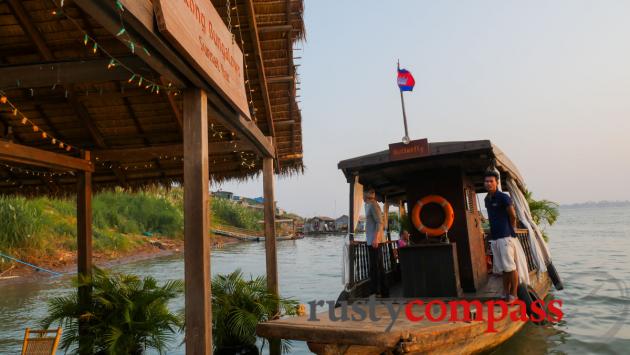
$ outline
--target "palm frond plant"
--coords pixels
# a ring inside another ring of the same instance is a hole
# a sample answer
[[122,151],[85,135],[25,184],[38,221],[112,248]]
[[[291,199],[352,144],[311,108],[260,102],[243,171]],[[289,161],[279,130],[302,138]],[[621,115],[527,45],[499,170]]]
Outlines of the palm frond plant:
[[[217,275],[213,277],[212,284],[213,340],[215,348],[215,354],[231,354],[235,353],[248,354],[257,354],[255,329],[257,324],[272,319],[276,316],[295,315],[297,311],[298,301],[291,299],[278,297],[268,291],[265,277],[261,276],[247,280],[243,278],[242,270],[238,269],[228,275]],[[282,346],[284,352],[288,352],[290,348],[290,341],[283,340]],[[277,315],[275,309],[280,310]]]
[[[52,299],[49,303],[49,314],[40,324],[47,329],[52,323],[57,323],[65,329],[60,345],[62,350],[75,352],[82,350],[99,354],[141,354],[147,349],[151,348],[163,354],[183,324],[182,316],[172,312],[168,309],[168,302],[183,293],[183,281],[169,281],[160,287],[153,277],[140,278],[134,275],[111,273],[95,267],[91,277],[79,277],[75,282],[77,287],[92,287],[92,300],[86,310],[81,307],[77,294]],[[79,349],[79,318],[85,323],[87,336],[82,336],[81,346],[87,349]]]
[[536,200],[531,196],[533,195],[531,191],[526,191],[525,196],[529,206],[532,217],[535,223],[541,228],[545,241],[548,241],[548,237],[545,231],[546,226],[550,226],[554,224],[559,216],[559,205],[555,202],[546,199],[540,200]]

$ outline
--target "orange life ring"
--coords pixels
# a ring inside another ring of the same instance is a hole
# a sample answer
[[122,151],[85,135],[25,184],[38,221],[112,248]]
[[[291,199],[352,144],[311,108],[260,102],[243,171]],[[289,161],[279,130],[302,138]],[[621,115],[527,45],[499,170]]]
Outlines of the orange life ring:
[[[440,236],[448,232],[452,225],[454,220],[454,213],[451,204],[444,198],[438,195],[427,195],[416,203],[412,211],[411,218],[413,225],[422,233],[433,237]],[[443,224],[436,228],[431,228],[424,225],[420,219],[420,214],[423,207],[430,203],[436,203],[442,206],[445,216]]]

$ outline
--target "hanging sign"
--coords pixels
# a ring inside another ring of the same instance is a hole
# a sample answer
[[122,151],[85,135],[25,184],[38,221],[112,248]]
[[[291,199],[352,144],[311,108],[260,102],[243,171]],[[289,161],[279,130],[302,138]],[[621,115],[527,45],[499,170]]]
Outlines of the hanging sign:
[[409,142],[408,144],[400,143],[389,144],[389,157],[390,161],[394,161],[407,159],[426,156],[429,155],[429,146],[428,141],[425,137],[425,139],[414,140]]
[[154,0],[155,10],[159,30],[166,38],[195,68],[202,75],[240,111],[246,118],[251,117],[245,89],[243,54],[229,30],[212,4],[211,0]]

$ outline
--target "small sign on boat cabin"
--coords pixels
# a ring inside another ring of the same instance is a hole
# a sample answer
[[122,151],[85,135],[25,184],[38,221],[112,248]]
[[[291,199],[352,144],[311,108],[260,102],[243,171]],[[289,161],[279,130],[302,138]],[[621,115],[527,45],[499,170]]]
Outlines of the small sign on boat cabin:
[[411,141],[407,144],[402,143],[394,143],[389,145],[389,157],[390,161],[404,160],[407,159],[426,156],[429,155],[429,148],[428,139],[424,138],[424,139],[415,140]]
[[159,30],[195,68],[202,75],[220,91],[245,116],[249,118],[250,114],[245,88],[243,68],[244,64],[242,52],[210,0],[154,0],[154,6]]

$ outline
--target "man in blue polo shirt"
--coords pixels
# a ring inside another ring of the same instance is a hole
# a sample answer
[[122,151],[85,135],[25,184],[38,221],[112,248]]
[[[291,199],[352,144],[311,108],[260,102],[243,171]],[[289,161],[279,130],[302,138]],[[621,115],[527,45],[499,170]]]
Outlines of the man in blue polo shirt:
[[488,212],[488,216],[491,232],[490,237],[490,241],[493,258],[493,272],[503,274],[503,284],[505,297],[508,302],[512,302],[517,299],[518,276],[516,268],[516,247],[517,239],[515,238],[516,220],[516,214],[512,200],[509,195],[498,190],[499,174],[495,171],[487,171],[484,177],[484,185],[488,193],[485,199],[485,206]]

